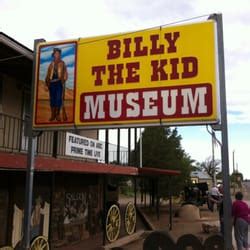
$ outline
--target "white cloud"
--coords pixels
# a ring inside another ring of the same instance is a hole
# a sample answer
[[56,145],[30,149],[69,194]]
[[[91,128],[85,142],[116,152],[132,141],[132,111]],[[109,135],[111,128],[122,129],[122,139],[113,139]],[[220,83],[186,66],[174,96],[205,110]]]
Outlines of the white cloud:
[[70,55],[66,56],[62,59],[64,60],[66,64],[71,64],[75,62],[75,55]]
[[[145,0],[141,0],[129,1],[125,1],[107,0],[106,2],[116,16],[120,18],[125,23],[129,23],[136,27],[142,28],[161,25],[174,21],[176,18],[180,19],[180,17],[184,18],[188,16],[188,13],[192,12],[192,7],[189,1],[181,1],[161,0],[155,1]],[[119,2],[119,4],[116,3]]]

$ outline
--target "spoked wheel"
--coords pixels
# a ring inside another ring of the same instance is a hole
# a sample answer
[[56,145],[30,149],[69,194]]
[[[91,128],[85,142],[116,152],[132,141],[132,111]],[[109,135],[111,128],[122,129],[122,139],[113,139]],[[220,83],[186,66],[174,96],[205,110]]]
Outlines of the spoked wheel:
[[125,229],[127,233],[128,234],[130,235],[134,233],[136,225],[136,211],[135,207],[133,203],[129,202],[126,207],[125,214]]
[[30,249],[33,250],[49,250],[49,244],[46,238],[47,237],[41,236],[37,236],[39,237],[34,238],[31,245]]
[[119,207],[116,205],[112,205],[109,209],[107,214],[106,221],[106,236],[109,242],[114,242],[118,238],[120,231],[121,221],[121,217]]

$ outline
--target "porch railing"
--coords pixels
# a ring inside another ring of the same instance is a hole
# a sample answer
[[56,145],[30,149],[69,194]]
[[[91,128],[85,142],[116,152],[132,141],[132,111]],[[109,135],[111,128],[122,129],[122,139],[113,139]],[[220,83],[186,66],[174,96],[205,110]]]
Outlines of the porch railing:
[[[23,119],[11,116],[6,114],[0,113],[0,151],[14,152],[27,153],[28,149],[28,138],[26,134],[26,130],[27,122]],[[62,158],[73,158],[65,155],[65,151],[66,131],[44,131],[41,135],[37,137],[36,142],[36,154],[41,155]],[[109,163],[117,163],[117,151],[114,151],[114,144],[109,144]],[[128,151],[124,150],[120,150],[120,160],[119,164],[126,165],[128,164]],[[73,132],[72,130],[68,132]]]

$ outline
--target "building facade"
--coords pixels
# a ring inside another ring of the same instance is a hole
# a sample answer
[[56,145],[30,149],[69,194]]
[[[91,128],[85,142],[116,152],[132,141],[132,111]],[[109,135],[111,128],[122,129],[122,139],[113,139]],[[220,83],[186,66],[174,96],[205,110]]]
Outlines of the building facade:
[[[81,244],[82,249],[91,249],[87,240],[94,238],[94,245],[99,246],[123,236],[127,233],[133,233],[136,227],[119,229],[115,225],[125,225],[127,208],[130,203],[130,212],[137,213],[133,209],[136,205],[136,177],[144,177],[149,176],[155,178],[160,175],[178,175],[179,171],[173,171],[149,169],[139,169],[135,167],[126,167],[119,165],[101,164],[95,160],[74,158],[65,155],[65,145],[66,131],[45,131],[35,133],[35,151],[33,197],[30,227],[30,237],[32,241],[41,236],[51,248],[73,249]],[[25,193],[27,162],[28,141],[27,130],[30,119],[30,106],[32,95],[31,90],[33,55],[33,51],[18,42],[0,31],[0,222],[1,226],[0,233],[0,247],[7,246],[17,249],[22,245],[24,228],[23,222],[25,210]],[[70,132],[94,139],[98,139],[98,130],[71,130]],[[113,205],[120,215],[121,220],[115,224],[109,220],[109,210]],[[122,183],[129,183],[127,188],[135,194],[129,197],[119,196]],[[131,217],[130,226],[132,222],[136,224],[135,217]]]

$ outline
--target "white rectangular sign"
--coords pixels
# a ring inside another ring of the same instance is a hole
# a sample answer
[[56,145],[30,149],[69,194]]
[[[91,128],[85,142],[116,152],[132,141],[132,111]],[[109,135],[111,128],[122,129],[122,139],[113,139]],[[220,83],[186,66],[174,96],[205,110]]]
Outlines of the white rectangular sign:
[[92,139],[67,132],[66,135],[66,145],[65,154],[69,156],[79,157],[84,158],[95,159],[99,161],[104,161],[105,143],[94,139]]

